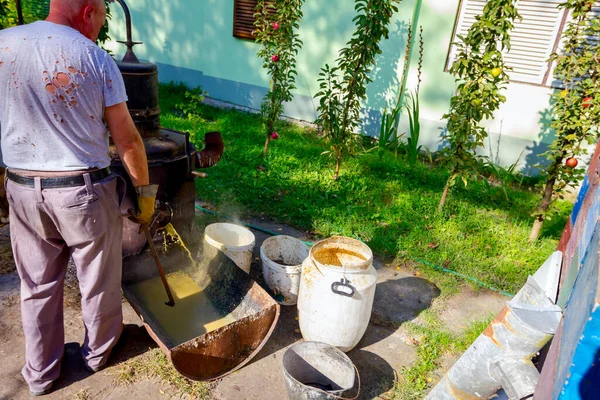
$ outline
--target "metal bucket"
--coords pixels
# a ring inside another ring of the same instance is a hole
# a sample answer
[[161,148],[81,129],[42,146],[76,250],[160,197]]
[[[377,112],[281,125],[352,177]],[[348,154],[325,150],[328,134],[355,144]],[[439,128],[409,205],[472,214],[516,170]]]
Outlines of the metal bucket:
[[[283,355],[283,370],[289,399],[294,400],[317,399],[342,399],[345,392],[353,388],[355,383],[355,376],[358,372],[348,356],[333,346],[318,342],[301,342],[291,346]],[[360,378],[358,390],[360,393]],[[351,399],[358,398],[358,394]]]
[[175,300],[175,307],[169,307],[164,304],[167,296],[160,282],[153,259],[147,251],[124,259],[122,285],[124,295],[142,320],[150,335],[167,355],[179,373],[193,380],[211,380],[219,378],[240,368],[251,360],[262,348],[274,330],[280,311],[279,305],[255,282],[222,252],[208,244],[191,246],[189,254],[178,245],[174,244],[169,246],[156,246],[167,248],[160,256]]
[[309,255],[309,248],[301,241],[295,238],[283,235],[267,238],[262,244],[260,248],[260,256],[262,264],[263,276],[270,290],[275,296],[276,301],[280,304],[289,306],[297,304],[297,301],[301,275],[302,263]]

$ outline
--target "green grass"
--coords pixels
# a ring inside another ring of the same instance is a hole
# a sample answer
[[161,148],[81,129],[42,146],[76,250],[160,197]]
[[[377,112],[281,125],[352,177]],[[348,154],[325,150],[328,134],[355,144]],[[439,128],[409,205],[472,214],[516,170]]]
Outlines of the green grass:
[[[332,180],[334,162],[320,154],[328,148],[313,131],[282,122],[278,130],[281,138],[271,144],[268,159],[261,158],[265,135],[258,115],[200,105],[198,116],[189,119],[176,110],[176,104],[184,101],[185,88],[170,85],[161,87],[162,124],[167,127],[191,132],[193,141],[202,149],[203,133],[213,130],[222,131],[225,143],[225,155],[217,166],[206,170],[210,178],[196,180],[199,199],[215,204],[219,211],[240,218],[262,215],[310,232],[319,238],[334,235],[350,236],[365,241],[377,255],[389,261],[396,258],[401,262],[414,263],[414,257],[469,275],[514,294],[555,248],[570,208],[567,202],[559,204],[557,216],[545,224],[540,240],[533,243],[528,241],[531,219],[529,215],[538,200],[538,195],[530,190],[507,189],[508,201],[502,188],[490,186],[485,182],[471,182],[466,188],[458,186],[452,193],[443,213],[438,215],[435,210],[449,172],[444,169],[420,163],[412,167],[402,158],[387,152],[381,161],[374,152],[344,160],[339,181]],[[430,277],[442,277],[439,273],[432,273],[421,263],[415,265]]]
[[411,335],[418,338],[417,349],[417,360],[410,366],[400,371],[400,375],[393,388],[387,395],[393,399],[398,400],[418,400],[424,398],[429,390],[435,383],[432,375],[440,366],[440,361],[443,355],[450,355],[456,358],[470,347],[491,321],[492,317],[482,320],[475,321],[469,325],[461,335],[455,336],[440,326],[437,315],[431,311],[423,326],[409,322],[406,327]]
[[414,364],[400,371],[400,376],[390,394],[393,399],[404,400],[416,400],[423,399],[430,386],[432,380],[430,376],[439,366],[438,362],[443,354],[451,349],[453,338],[447,331],[431,329],[420,327],[413,324],[410,329],[421,338],[417,347],[417,359]]
[[459,339],[454,345],[454,348],[457,353],[461,354],[468,349],[475,340],[485,329],[493,320],[494,316],[489,317],[481,320],[475,321],[468,326]]

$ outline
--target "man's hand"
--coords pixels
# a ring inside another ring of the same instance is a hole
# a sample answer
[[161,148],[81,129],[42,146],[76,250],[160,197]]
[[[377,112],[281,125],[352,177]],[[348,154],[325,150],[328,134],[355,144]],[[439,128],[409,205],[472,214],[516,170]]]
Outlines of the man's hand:
[[158,189],[158,185],[147,185],[136,187],[138,210],[134,214],[132,209],[130,212],[131,215],[129,219],[141,225],[146,225],[150,223],[154,214],[156,197]]

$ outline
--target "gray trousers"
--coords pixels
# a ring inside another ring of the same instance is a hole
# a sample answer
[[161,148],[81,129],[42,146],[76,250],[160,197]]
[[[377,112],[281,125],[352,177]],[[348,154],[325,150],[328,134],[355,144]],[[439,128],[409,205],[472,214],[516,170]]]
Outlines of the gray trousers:
[[21,284],[21,308],[23,328],[26,344],[26,363],[21,372],[32,391],[46,390],[59,377],[64,348],[63,303],[63,283],[70,256],[76,265],[81,294],[82,319],[85,326],[85,335],[82,347],[82,356],[87,367],[94,369],[104,366],[111,351],[122,331],[121,283],[122,263],[121,249],[122,239],[122,219],[119,209],[119,178],[111,176],[93,185],[88,174],[84,174],[86,183],[83,187],[48,189],[41,190],[38,177],[34,189],[6,180],[7,197],[10,205],[10,230],[13,253]]

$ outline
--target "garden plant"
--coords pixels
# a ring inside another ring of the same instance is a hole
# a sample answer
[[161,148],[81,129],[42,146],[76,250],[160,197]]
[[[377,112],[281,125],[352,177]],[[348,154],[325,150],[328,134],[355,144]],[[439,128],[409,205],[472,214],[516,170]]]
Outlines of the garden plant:
[[344,154],[352,154],[359,139],[355,132],[360,124],[361,102],[366,99],[366,87],[372,80],[369,75],[375,63],[376,56],[381,53],[380,42],[382,38],[388,38],[389,32],[388,26],[392,16],[397,10],[398,0],[355,0],[355,9],[357,14],[354,18],[356,29],[346,47],[340,50],[336,66],[331,67],[327,64],[322,68],[319,79],[320,85],[320,90],[314,97],[319,100],[318,112],[319,116],[317,123],[321,128],[330,148],[326,153],[331,154],[336,160],[335,171],[333,177],[334,181],[338,179],[341,165]]
[[276,130],[276,125],[284,110],[283,103],[291,101],[293,97],[292,90],[296,89],[295,80],[297,74],[296,67],[296,57],[302,45],[298,32],[300,21],[303,15],[302,10],[303,0],[258,0],[255,15],[255,29],[256,41],[262,45],[258,53],[258,57],[263,60],[263,66],[267,71],[270,78],[270,89],[263,99],[261,106],[261,113],[266,133],[266,138],[262,155],[267,156],[270,141],[278,138],[279,134]]
[[423,32],[422,26],[420,27],[419,42],[419,57],[418,64],[417,85],[415,93],[410,96],[416,96],[416,99],[411,97],[412,105],[406,103],[405,94],[406,88],[403,83],[406,82],[410,67],[410,54],[412,50],[412,26],[410,23],[406,32],[408,32],[401,83],[394,106],[389,110],[385,108],[382,113],[382,118],[378,140],[378,156],[381,161],[386,151],[393,150],[397,153],[402,144],[400,140],[404,133],[398,133],[400,115],[404,107],[409,114],[410,124],[410,137],[407,138],[406,149],[408,156],[412,160],[414,155],[415,162],[421,147],[418,145],[420,129],[418,103],[418,95],[422,78],[422,70],[424,49]]
[[405,86],[401,83],[406,80],[409,69],[410,59],[410,55],[412,47],[412,24],[409,23],[407,30],[407,37],[402,75],[400,82],[401,82],[394,106],[390,109],[386,107],[382,112],[382,119],[377,143],[378,145],[378,156],[381,161],[386,151],[393,150],[397,153],[398,147],[400,143],[399,139],[404,135],[398,132],[399,119],[404,102],[404,90]]
[[483,145],[488,133],[480,124],[482,120],[492,118],[493,114],[506,99],[501,93],[508,81],[502,51],[510,49],[510,32],[519,16],[515,4],[515,0],[490,0],[485,5],[482,15],[478,16],[466,35],[458,35],[459,41],[456,45],[458,49],[456,57],[450,69],[451,74],[455,76],[458,83],[455,95],[450,99],[450,111],[443,117],[448,120],[447,131],[443,138],[450,145],[443,150],[440,159],[450,171],[437,211],[441,212],[446,202],[449,192],[459,178],[466,186],[468,181],[477,176],[480,162],[476,153],[477,149]]
[[582,180],[585,175],[585,168],[576,168],[581,157],[587,153],[586,144],[595,143],[598,138],[600,122],[600,42],[600,19],[590,16],[592,2],[588,0],[569,0],[562,4],[573,16],[563,34],[564,45],[562,50],[551,55],[550,59],[556,62],[555,77],[565,88],[555,91],[552,96],[553,117],[550,125],[557,136],[543,156],[549,160],[549,164],[543,174],[541,201],[532,215],[535,218],[530,235],[530,240],[536,240],[539,236],[544,220],[548,219],[552,204],[557,200],[564,197],[565,192]]
[[419,44],[419,56],[417,74],[417,86],[414,92],[409,96],[410,102],[405,105],[409,118],[409,134],[406,145],[408,159],[410,164],[413,165],[417,162],[422,147],[419,143],[420,133],[420,108],[419,99],[420,87],[422,79],[423,51],[424,53],[423,32],[422,26],[420,27]]
[[8,16],[9,9],[8,8],[8,0],[0,0],[0,29],[7,28],[8,24],[6,20]]

